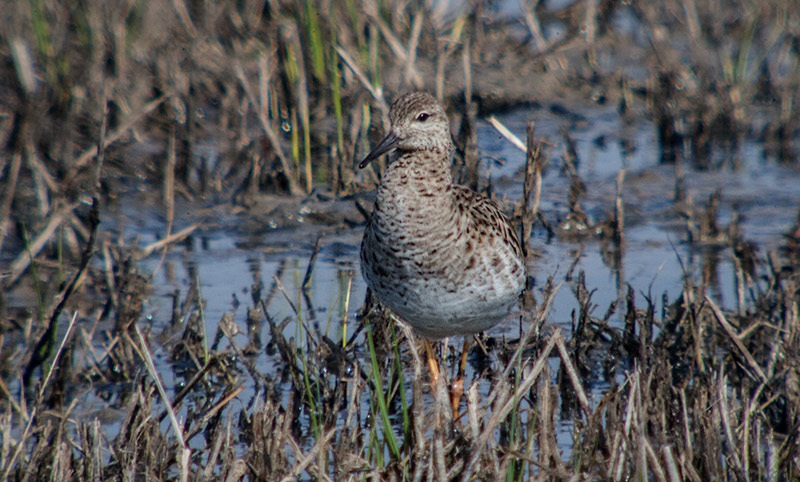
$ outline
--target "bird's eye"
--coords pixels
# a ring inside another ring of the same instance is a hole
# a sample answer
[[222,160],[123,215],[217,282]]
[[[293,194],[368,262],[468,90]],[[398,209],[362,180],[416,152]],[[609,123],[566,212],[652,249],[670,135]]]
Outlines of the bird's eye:
[[430,116],[431,115],[425,112],[421,112],[423,113],[418,114],[416,118],[416,121],[423,122],[425,122]]

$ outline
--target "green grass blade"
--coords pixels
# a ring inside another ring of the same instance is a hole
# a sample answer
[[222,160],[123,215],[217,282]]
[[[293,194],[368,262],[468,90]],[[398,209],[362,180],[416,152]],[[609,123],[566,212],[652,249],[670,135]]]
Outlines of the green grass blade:
[[367,323],[367,334],[368,346],[372,367],[375,397],[377,401],[381,419],[383,426],[384,438],[389,447],[391,454],[398,460],[402,457],[389,419],[387,403],[383,389],[377,358],[375,351],[373,342],[371,325]]
[[316,9],[316,2],[306,0],[305,5],[305,14],[306,26],[309,35],[310,53],[312,64],[312,71],[317,80],[324,84],[326,82],[325,65],[325,49],[323,45],[322,36],[318,19],[318,13]]

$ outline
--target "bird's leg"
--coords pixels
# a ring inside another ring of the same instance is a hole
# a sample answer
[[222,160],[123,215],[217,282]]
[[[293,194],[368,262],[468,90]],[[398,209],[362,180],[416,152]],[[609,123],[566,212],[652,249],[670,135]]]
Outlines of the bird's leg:
[[465,336],[464,340],[464,344],[462,350],[461,360],[459,368],[459,375],[462,379],[465,374],[466,367],[468,355],[471,344],[469,338]]
[[457,420],[459,416],[459,409],[461,396],[463,395],[464,389],[465,372],[468,354],[470,346],[469,337],[465,336],[464,339],[464,344],[462,349],[461,360],[456,378],[454,380],[451,385],[451,404],[454,420]]
[[426,338],[423,339],[429,367],[431,374],[431,382],[434,387],[438,382],[439,377],[440,373],[438,364],[435,357],[430,341]]

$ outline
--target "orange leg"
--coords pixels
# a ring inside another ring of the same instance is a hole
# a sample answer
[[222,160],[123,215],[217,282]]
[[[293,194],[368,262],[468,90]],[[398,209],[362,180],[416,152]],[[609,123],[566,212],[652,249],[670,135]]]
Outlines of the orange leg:
[[459,418],[460,399],[464,391],[464,383],[466,366],[470,345],[469,338],[465,336],[463,348],[462,347],[461,361],[457,375],[451,386],[451,405],[454,421]]
[[431,374],[432,385],[435,386],[438,381],[440,374],[439,367],[434,354],[433,349],[430,342],[427,338],[423,338],[424,345],[427,357],[427,360]]

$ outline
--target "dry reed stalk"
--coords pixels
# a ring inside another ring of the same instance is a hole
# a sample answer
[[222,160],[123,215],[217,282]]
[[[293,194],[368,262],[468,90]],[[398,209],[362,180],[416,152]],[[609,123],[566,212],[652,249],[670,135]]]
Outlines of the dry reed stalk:
[[[139,121],[157,108],[167,99],[172,95],[170,94],[165,94],[148,102],[137,112],[126,118],[117,128],[107,135],[100,148],[105,149],[120,139],[129,130],[135,126]],[[82,153],[75,161],[71,172],[76,174],[98,154],[98,145],[96,144]],[[64,181],[68,186],[71,182],[72,178],[69,174]]]
[[416,89],[421,89],[423,86],[422,78],[418,72],[416,67],[417,49],[422,28],[423,20],[423,9],[419,8],[415,13],[412,22],[407,59],[406,58],[404,73],[406,85],[412,85]]
[[462,64],[464,72],[465,85],[464,90],[465,105],[469,105],[473,100],[472,70],[471,65],[471,45],[469,37],[464,39],[462,51]]
[[[745,298],[746,282],[747,276],[745,275],[740,257],[735,255],[733,259],[734,265],[734,274],[736,282],[736,290],[738,314],[741,317],[746,315],[746,296]],[[734,253],[736,252],[736,248],[734,246]]]
[[486,120],[504,137],[512,143],[516,147],[524,152],[527,152],[527,146],[514,134],[500,121],[493,115],[490,115]]
[[[447,471],[445,461],[444,434],[442,433],[443,427],[438,424],[434,429],[434,434],[431,443],[431,456],[432,470],[429,470],[429,476],[432,475],[438,480],[444,481],[449,479]],[[444,408],[441,403],[437,403],[436,406],[440,412],[447,413],[449,412],[449,404],[445,404]]]
[[562,366],[566,371],[578,398],[579,403],[587,416],[591,415],[592,411],[589,400],[583,388],[573,362],[570,358],[563,336],[562,335],[557,338],[555,342],[563,365]]
[[694,448],[690,428],[689,411],[686,399],[686,394],[685,389],[680,389],[681,417],[683,432],[683,439],[684,443],[683,452],[688,453],[694,453]]
[[[434,378],[431,385],[431,392],[434,398],[433,419],[433,431],[445,430],[445,427],[453,422],[454,414],[454,410],[451,405],[450,398],[450,394],[448,390],[449,382],[447,370],[440,370],[439,376]],[[437,458],[436,462],[441,464],[444,468],[444,453],[437,451],[433,453]]]
[[615,480],[619,480],[622,474],[629,448],[629,440],[631,436],[632,417],[634,416],[635,395],[637,391],[639,376],[639,371],[635,370],[633,373],[628,375],[625,383],[628,387],[628,398],[625,407],[625,413],[623,417],[623,424],[621,428],[617,427],[611,447],[611,458],[607,465],[609,476]]
[[277,289],[284,297],[285,300],[289,305],[291,309],[295,316],[295,317],[299,317],[299,312],[295,304],[289,294],[286,290],[281,281],[279,276],[276,273],[273,277],[274,282]]
[[[22,450],[25,446],[31,429],[36,420],[44,399],[44,393],[47,388],[53,372],[56,367],[74,326],[78,314],[76,311],[71,319],[64,337],[54,356],[49,369],[39,389],[36,399],[36,403],[31,412],[27,414],[23,411],[23,417],[26,421],[25,428],[20,436],[13,453],[11,457],[8,461],[4,471],[0,475],[0,480],[8,480],[8,477],[14,465]],[[77,402],[76,399],[73,404]]]
[[321,248],[322,236],[318,236],[314,244],[307,266],[301,285],[304,291],[306,291],[310,288],[310,284],[312,279],[312,274],[315,264],[317,256]]
[[[528,254],[528,245],[531,236],[533,223],[537,215],[541,196],[542,170],[542,166],[541,143],[535,143],[534,122],[529,122],[527,130],[527,145],[526,154],[525,177],[523,188],[523,196],[521,201],[520,214],[522,219],[523,233],[522,237],[523,241],[523,246],[526,257]],[[533,196],[533,201],[531,202],[531,196]]]
[[139,353],[142,358],[145,362],[147,369],[156,386],[165,406],[175,435],[180,445],[180,451],[176,454],[180,472],[179,480],[182,482],[187,482],[188,478],[191,450],[187,445],[183,430],[178,421],[154,364],[144,337],[137,323],[133,323],[138,338],[141,349]]
[[436,64],[435,87],[435,91],[434,95],[439,102],[442,103],[444,96],[444,85],[446,64],[449,57],[450,51],[449,45],[442,44],[437,46]]
[[[292,450],[297,461],[291,470],[290,474],[281,479],[281,482],[289,482],[298,478],[307,468],[311,467],[314,460],[323,453],[329,450],[329,445],[331,441],[336,433],[336,429],[332,428],[323,434],[309,452],[304,454],[301,448],[291,436],[287,440]],[[316,471],[314,476],[323,480],[332,480],[324,473]]]
[[[67,331],[66,331],[59,347],[55,354],[50,367],[39,391],[37,398],[37,407],[43,398],[45,390],[52,376],[54,369],[57,365],[60,357],[69,338],[77,318],[77,312],[75,312],[72,317],[67,327]],[[30,418],[34,418],[32,414]]]
[[[23,417],[23,421],[27,421],[27,414],[23,410],[19,403],[16,401],[3,380],[0,378],[0,390],[9,402],[11,406],[19,415]],[[0,464],[1,467],[4,464]],[[0,433],[2,433],[1,429]]]
[[166,238],[160,240],[152,243],[146,246],[137,253],[137,258],[145,258],[151,255],[155,251],[164,248],[170,244],[181,242],[188,237],[201,226],[198,222],[177,232],[172,234]]
[[[376,26],[400,65],[404,65],[411,69],[409,72],[412,85],[418,88],[422,86],[423,82],[419,73],[414,67],[412,56],[403,46],[390,27],[384,22],[379,13],[377,4],[372,0],[364,3],[364,11],[371,23]],[[413,29],[410,40],[411,47],[418,43],[414,40],[416,35],[418,41],[419,34],[414,34]],[[417,28],[421,29],[421,21]]]
[[77,270],[67,286],[56,297],[57,302],[50,315],[47,326],[33,349],[22,377],[24,387],[28,385],[32,374],[46,359],[51,354],[57,332],[58,321],[60,316],[71,296],[79,286],[85,274],[94,251],[99,223],[99,201],[93,197],[93,204],[89,215],[91,226],[91,230]]
[[730,324],[721,310],[707,294],[704,298],[706,304],[710,307],[715,317],[742,356],[746,359],[747,365],[758,377],[760,382],[766,382],[768,378],[761,367],[756,361],[752,355],[739,338],[735,330]]
[[517,404],[518,400],[527,392],[536,380],[543,369],[553,349],[563,337],[560,330],[556,329],[550,337],[534,364],[530,368],[527,362],[523,364],[525,371],[519,384],[513,394],[509,392],[505,381],[506,377],[501,378],[499,382],[492,390],[489,403],[493,403],[492,415],[484,423],[483,429],[478,438],[473,440],[473,452],[465,468],[462,478],[465,482],[470,480],[479,460],[488,447],[487,443],[497,427],[508,415]]
[[30,243],[28,250],[22,252],[17,257],[9,266],[10,275],[3,281],[6,287],[13,285],[30,265],[33,260],[50,240],[57,229],[73,215],[73,211],[82,203],[76,202],[62,207],[58,209],[50,215],[45,226]]
[[206,427],[208,423],[217,413],[223,409],[244,390],[245,386],[241,385],[228,392],[224,397],[202,416],[200,420],[195,423],[194,427],[186,432],[186,440],[189,441],[202,430]]
[[[241,480],[246,476],[248,469],[246,462],[240,459],[234,460],[233,466],[225,479],[225,482],[237,482]],[[217,480],[212,475],[206,480]]]
[[[225,460],[219,461],[221,452],[225,459],[232,450],[231,444],[232,440],[231,434],[232,416],[232,410],[228,409],[224,430],[219,429],[215,430],[214,437],[211,445],[212,447],[204,468],[202,472],[204,481],[210,481],[215,480],[215,476],[214,469],[218,463],[225,465]],[[244,476],[246,472],[246,464],[240,458],[234,462],[234,466],[225,480],[229,480],[235,473],[237,478],[233,480],[238,480]]]
[[[520,4],[523,15],[524,22],[533,37],[539,55],[547,53],[550,49],[549,43],[545,37],[534,6],[533,9],[527,0],[521,0]],[[566,67],[567,63],[566,59],[562,56],[558,56],[554,58],[546,55],[543,60],[549,70],[562,70]]]
[[[553,411],[554,401],[552,394],[549,366],[545,366],[542,375],[538,381],[538,408],[537,419],[540,423],[538,429],[538,433],[539,459],[543,465],[552,468],[556,468],[563,470],[560,453],[557,442],[555,439],[555,412]],[[531,444],[535,438],[531,437]]]
[[108,123],[108,99],[107,94],[109,81],[103,80],[100,98],[101,123],[97,143],[97,153],[94,174],[92,177],[92,186],[87,190],[90,195],[98,198],[98,193],[102,186],[101,183],[102,169],[105,159],[105,149],[104,147],[107,133]]
[[479,408],[479,400],[478,385],[472,382],[467,389],[467,428],[468,430],[467,435],[468,439],[476,440],[480,433],[479,428],[479,420],[483,419],[485,412]]
[[[87,333],[85,329],[81,328],[80,333],[84,348],[84,360],[82,363],[88,364],[89,372],[94,374],[99,379],[101,383],[109,383],[109,379],[101,368],[94,352],[93,339],[94,329],[91,333]],[[99,321],[101,313],[99,313],[95,321]]]
[[697,9],[694,0],[682,0],[681,3],[685,14],[688,33],[691,40],[697,42],[701,40],[702,32]]
[[109,239],[105,238],[102,241],[102,251],[103,259],[104,277],[107,289],[109,293],[111,303],[114,308],[119,307],[119,299],[113,270],[114,264],[114,260],[112,259],[111,246]]
[[337,45],[336,50],[341,58],[356,77],[365,89],[369,92],[373,99],[377,104],[380,110],[386,115],[388,115],[389,108],[384,97],[382,88],[373,86],[367,78],[363,71],[359,68],[357,64],[345,49],[341,45]]
[[20,83],[26,95],[30,96],[31,94],[35,93],[38,88],[34,65],[27,42],[23,39],[19,37],[15,37],[10,40],[9,44],[11,56],[13,60],[13,65]]
[[585,3],[586,7],[582,29],[584,33],[584,39],[591,54],[591,61],[594,61],[593,46],[596,40],[596,36],[598,28],[597,16],[598,12],[598,6],[599,0],[587,0]]
[[5,185],[5,195],[3,199],[2,209],[0,211],[0,252],[2,252],[2,245],[9,228],[11,212],[11,207],[16,190],[20,169],[22,162],[22,157],[19,152],[15,152],[12,157],[10,166]]
[[679,482],[684,479],[682,479],[676,463],[672,449],[671,445],[664,445],[661,449],[661,455],[664,462],[666,466],[666,470],[669,482]]
[[425,434],[429,427],[425,413],[425,406],[423,400],[423,392],[424,378],[422,374],[423,363],[418,351],[414,336],[411,327],[404,323],[395,323],[401,330],[408,341],[409,349],[413,362],[413,369],[414,377],[412,383],[412,428],[414,445],[412,451],[413,457],[417,462],[413,479],[418,481],[421,476],[424,466],[423,462],[426,452],[426,445]]
[[[363,109],[361,103],[356,103],[350,106],[349,113],[350,127],[348,133],[348,141],[346,147],[346,152],[340,153],[341,161],[340,166],[342,170],[341,178],[343,185],[347,188],[347,192],[351,190],[354,176],[353,168],[357,162],[355,158],[358,147],[359,138],[363,138],[366,144],[366,136],[361,135],[362,128],[364,125]],[[369,146],[365,146],[365,152],[368,152]]]
[[25,160],[29,168],[33,173],[37,198],[42,216],[50,212],[49,202],[47,202],[48,192],[59,192],[59,181],[53,176],[45,163],[40,157],[37,151],[33,145],[27,144],[24,149],[25,151]]
[[[167,227],[164,239],[171,239],[174,217],[175,172],[176,162],[176,141],[175,124],[171,123],[168,144],[167,161],[164,168],[163,184],[162,189],[163,201],[166,207],[166,215]],[[152,272],[151,278],[155,279],[166,257],[169,243],[164,243],[162,252],[160,258]]]
[[740,445],[736,443],[733,432],[730,419],[730,412],[733,407],[729,408],[727,396],[727,384],[723,369],[720,369],[717,379],[717,395],[718,399],[716,404],[716,408],[719,412],[720,418],[722,422],[722,427],[729,451],[733,459],[735,472],[742,481],[746,479],[743,463],[736,448]]
[[649,463],[648,468],[651,469],[643,474],[651,474],[654,479],[660,482],[667,482],[667,476],[662,467],[658,456],[644,432],[644,426],[642,429],[640,443],[643,444],[648,463]]

